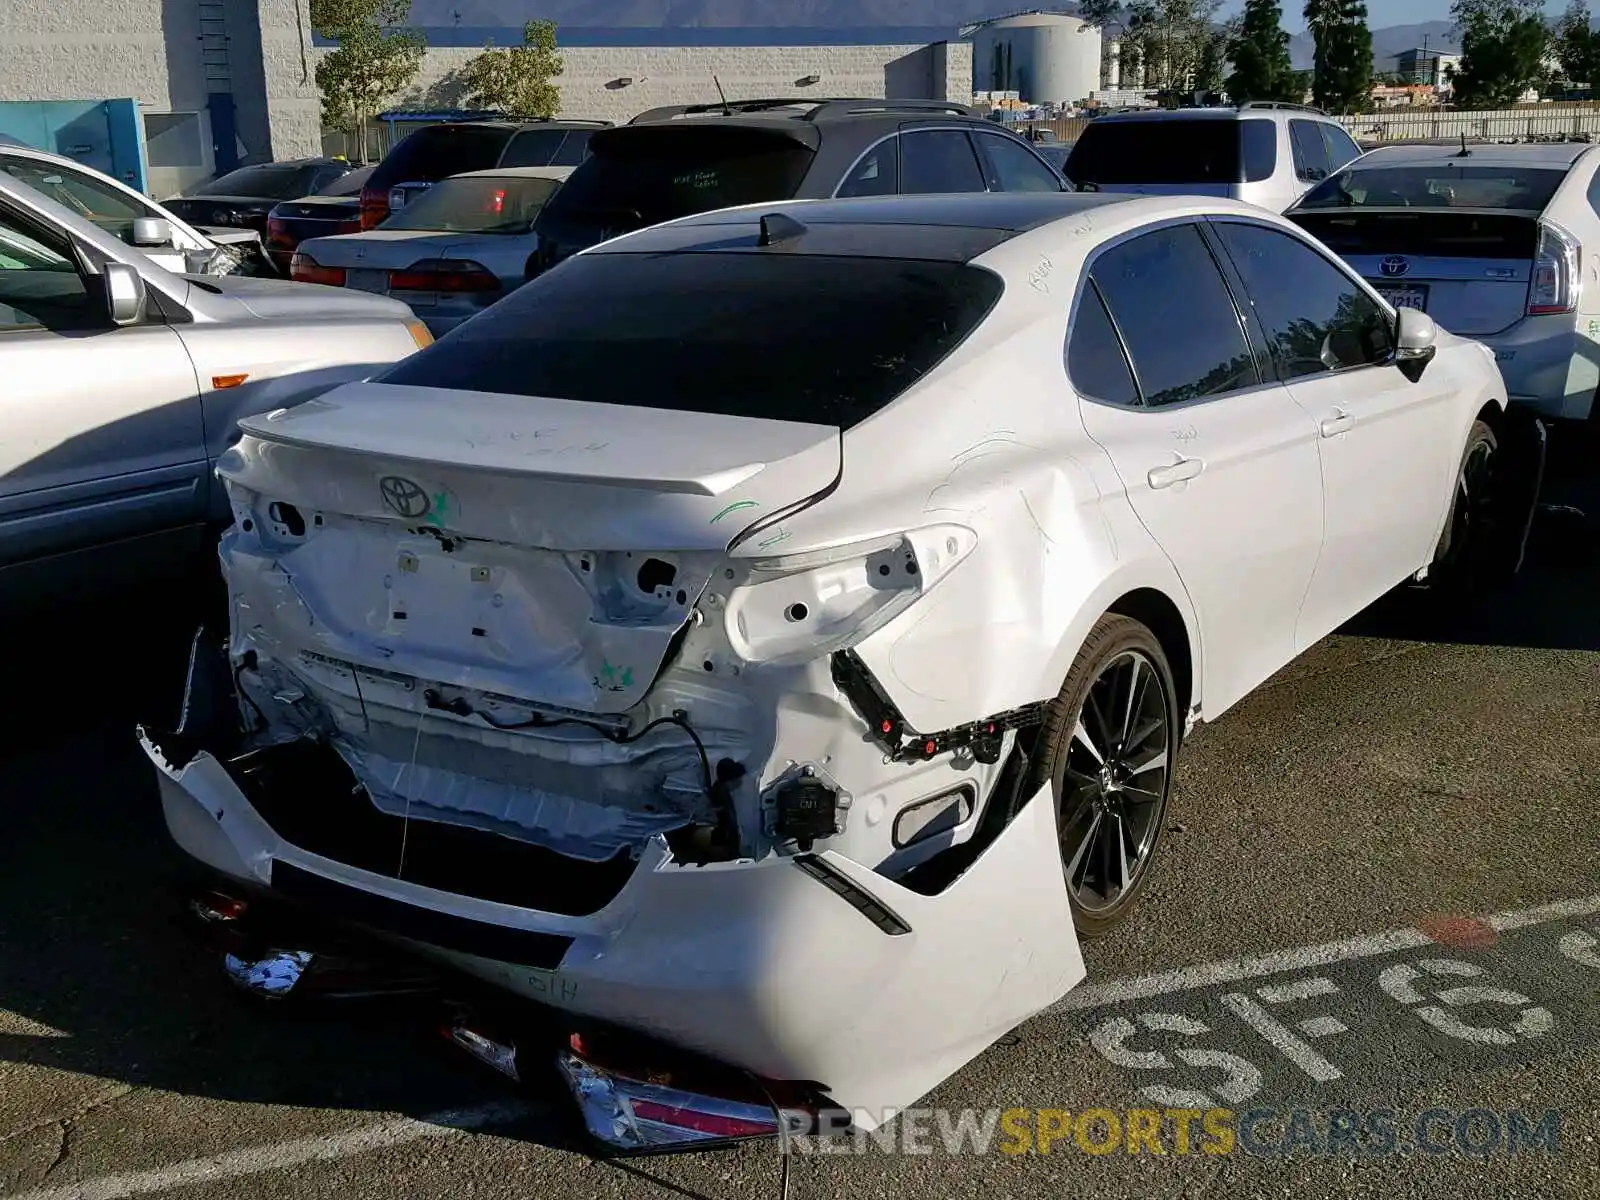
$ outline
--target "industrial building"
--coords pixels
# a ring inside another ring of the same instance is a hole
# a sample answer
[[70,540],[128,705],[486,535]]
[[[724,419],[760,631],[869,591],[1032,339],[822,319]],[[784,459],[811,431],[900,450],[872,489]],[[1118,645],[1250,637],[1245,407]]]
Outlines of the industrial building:
[[[342,147],[342,139],[324,137],[315,79],[316,59],[330,50],[310,33],[308,0],[0,0],[0,131],[74,156],[164,196],[243,163],[299,157]],[[1102,34],[1071,15],[1030,11],[976,23],[948,41],[839,45],[661,45],[563,45],[562,116],[625,121],[649,107],[716,99],[718,85],[731,98],[780,95],[853,96],[971,100],[974,92],[1016,92],[1026,104],[1047,106],[1078,103],[1100,87]],[[389,107],[433,111],[454,107],[462,98],[462,68],[481,48],[454,44],[429,49],[419,76]]]

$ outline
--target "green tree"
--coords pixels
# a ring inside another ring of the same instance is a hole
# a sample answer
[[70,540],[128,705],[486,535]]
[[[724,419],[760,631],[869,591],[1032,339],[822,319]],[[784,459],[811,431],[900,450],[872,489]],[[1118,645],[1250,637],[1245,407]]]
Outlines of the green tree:
[[426,43],[420,32],[402,27],[410,12],[411,0],[310,0],[310,22],[315,33],[338,42],[337,47],[318,60],[315,75],[321,99],[324,125],[354,135],[358,159],[366,160],[370,120],[418,75]]
[[1077,6],[1079,19],[1089,26],[1103,29],[1120,22],[1124,5],[1123,0],[1080,0]]
[[1552,48],[1566,80],[1571,83],[1588,85],[1593,89],[1600,90],[1600,36],[1593,31],[1590,11],[1586,0],[1573,0],[1555,29]]
[[555,80],[564,72],[564,63],[556,41],[556,22],[539,20],[525,24],[523,45],[514,47],[488,47],[463,67],[466,101],[474,106],[498,110],[517,118],[553,118],[561,109],[561,92]]
[[1365,0],[1306,0],[1304,16],[1315,43],[1312,89],[1315,104],[1331,112],[1347,114],[1365,111],[1370,106],[1373,77],[1372,39]]
[[1290,37],[1282,25],[1282,12],[1279,0],[1246,0],[1241,20],[1230,47],[1233,70],[1225,85],[1230,97],[1236,103],[1298,99],[1289,94],[1292,87],[1292,69],[1289,48]]
[[1544,76],[1544,57],[1550,42],[1550,31],[1543,18],[1541,0],[1454,0],[1451,12],[1461,36],[1462,56],[1459,70],[1452,76],[1454,103],[1457,108],[1498,108],[1512,105]]
[[1197,92],[1204,93],[1207,102],[1227,88],[1229,53],[1235,31],[1231,26],[1217,29],[1202,45],[1194,76],[1194,87]]
[[1159,91],[1169,99],[1190,90],[1199,71],[1206,46],[1216,35],[1215,17],[1222,0],[1134,0],[1127,6],[1125,46],[1132,45],[1143,68],[1144,86]]

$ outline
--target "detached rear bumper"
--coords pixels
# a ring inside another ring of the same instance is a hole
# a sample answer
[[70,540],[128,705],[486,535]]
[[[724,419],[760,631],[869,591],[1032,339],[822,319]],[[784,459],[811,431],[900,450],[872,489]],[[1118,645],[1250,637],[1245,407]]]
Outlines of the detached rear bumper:
[[182,851],[223,876],[363,927],[523,998],[641,1033],[768,1079],[812,1082],[867,1129],[918,1099],[1003,1034],[1057,999],[1085,975],[1061,870],[1054,807],[1047,788],[1035,797],[955,881],[932,896],[915,892],[835,853],[693,866],[675,862],[664,838],[653,839],[622,888],[597,912],[576,916],[498,903],[426,887],[312,854],[286,841],[249,801],[225,765],[208,751],[162,749],[176,741],[139,733],[156,770],[167,827]]

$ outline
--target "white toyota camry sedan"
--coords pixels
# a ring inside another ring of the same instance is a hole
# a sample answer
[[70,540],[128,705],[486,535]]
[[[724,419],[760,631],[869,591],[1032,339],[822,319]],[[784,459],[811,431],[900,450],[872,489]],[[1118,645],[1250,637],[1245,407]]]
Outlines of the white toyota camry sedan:
[[[143,732],[172,836],[217,881],[203,911],[221,925],[291,902],[304,930],[346,922],[553,1013],[574,1035],[551,1049],[597,1136],[623,1149],[697,1144],[775,1131],[780,1110],[844,1110],[862,1128],[914,1100],[1084,977],[1077,937],[1114,927],[1149,880],[1182,738],[1399,583],[1469,577],[1506,391],[1489,353],[1387,303],[1323,246],[1275,214],[1222,199],[1071,194],[915,197],[785,203],[708,213],[622,237],[575,256],[407,361],[297,407],[242,421],[245,437],[221,464],[236,518],[220,549],[233,604],[229,646],[197,650],[181,729]],[[284,994],[314,972],[315,952],[283,936],[227,963],[246,987]],[[530,1048],[463,1024],[455,1039],[510,1074],[531,1070]],[[646,1065],[674,1052],[694,1055],[688,1075]]]

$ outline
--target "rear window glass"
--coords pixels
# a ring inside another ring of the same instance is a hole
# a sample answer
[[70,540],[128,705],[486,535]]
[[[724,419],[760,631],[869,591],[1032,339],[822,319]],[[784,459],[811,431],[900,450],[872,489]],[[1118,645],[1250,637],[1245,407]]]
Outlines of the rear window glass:
[[541,209],[560,185],[559,181],[538,178],[482,176],[476,175],[445,180],[425,192],[381,224],[384,230],[401,230],[520,235],[528,232]]
[[223,175],[191,193],[199,195],[255,197],[278,199],[292,199],[304,196],[313,172],[302,166],[263,165],[243,168]]
[[1243,181],[1242,143],[1244,125],[1255,123],[1232,120],[1181,119],[1138,121],[1091,121],[1075,143],[1064,172],[1077,183],[1120,184],[1233,184]]
[[510,131],[505,128],[469,125],[439,125],[417,130],[398,143],[383,159],[369,180],[369,187],[386,188],[407,181],[435,181],[465,172],[495,168],[510,136]]
[[1533,260],[1540,232],[1536,218],[1518,215],[1471,212],[1445,214],[1429,210],[1369,212],[1295,210],[1289,217],[1340,256],[1388,255],[1393,254],[1421,257]]
[[814,157],[810,148],[790,138],[757,130],[723,127],[692,129],[669,127],[634,128],[591,141],[590,154],[541,217],[540,229],[550,222],[570,226],[598,225],[617,230],[634,229],[714,209],[792,198]]
[[1379,207],[1394,208],[1469,208],[1543,211],[1566,175],[1563,170],[1509,166],[1459,166],[1439,165],[1388,167],[1378,165],[1342,170],[1310,191],[1297,207],[1304,209]]
[[850,427],[884,407],[945,358],[982,322],[1004,289],[999,277],[983,269],[957,263],[797,254],[691,252],[670,254],[601,253],[575,256],[380,377],[381,382],[836,425]]
[[510,167],[551,165],[567,136],[566,130],[558,129],[540,129],[517,133],[506,148],[500,166]]

